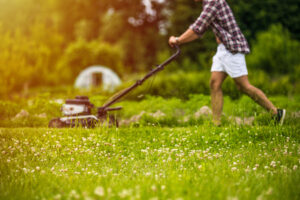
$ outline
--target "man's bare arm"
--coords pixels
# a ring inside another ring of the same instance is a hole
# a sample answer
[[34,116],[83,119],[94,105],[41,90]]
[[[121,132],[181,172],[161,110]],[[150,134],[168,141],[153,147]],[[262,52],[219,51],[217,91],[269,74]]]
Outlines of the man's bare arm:
[[178,39],[180,44],[181,44],[193,41],[194,40],[199,38],[199,37],[193,30],[189,29],[187,29]]
[[191,29],[187,29],[180,37],[176,38],[175,36],[171,36],[169,39],[169,43],[172,48],[175,44],[179,45],[185,43],[190,42],[200,37]]

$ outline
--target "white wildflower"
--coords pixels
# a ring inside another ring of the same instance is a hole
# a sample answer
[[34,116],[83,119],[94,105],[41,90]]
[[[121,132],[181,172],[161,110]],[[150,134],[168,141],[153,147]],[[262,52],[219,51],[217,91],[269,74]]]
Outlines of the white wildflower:
[[155,185],[152,185],[151,188],[152,191],[156,191],[157,189]]
[[273,167],[276,167],[276,162],[274,161],[272,161],[270,165]]
[[297,170],[298,166],[296,165],[294,165],[293,168],[293,170]]
[[144,174],[147,176],[150,176],[151,174],[152,173],[148,172]]
[[95,188],[94,193],[94,194],[98,196],[103,197],[105,194],[104,188],[100,186],[99,186]]

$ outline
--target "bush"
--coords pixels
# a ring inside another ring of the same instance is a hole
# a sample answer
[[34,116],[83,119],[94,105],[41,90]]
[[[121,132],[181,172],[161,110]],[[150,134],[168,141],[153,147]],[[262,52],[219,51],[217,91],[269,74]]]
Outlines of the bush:
[[268,31],[257,34],[257,41],[253,42],[252,48],[252,52],[247,58],[247,62],[250,69],[259,69],[264,71],[270,74],[293,74],[300,63],[299,48],[300,50],[300,42],[292,39],[289,32],[280,25],[272,25]]
[[188,99],[189,95],[194,94],[209,94],[209,80],[206,78],[210,76],[210,72],[187,72],[179,71],[175,73],[164,73],[160,74],[145,82],[143,86],[133,92],[130,96],[130,98],[136,98],[136,96],[140,96],[142,94],[156,95],[164,97],[178,97],[182,99]]
[[[188,99],[191,94],[202,94],[209,95],[210,93],[209,81],[210,77],[210,71],[203,71],[187,72],[179,71],[174,73],[161,73],[147,81],[143,85],[129,94],[129,99],[136,99],[142,95],[154,95],[161,96],[166,98],[171,97],[176,97],[182,99]],[[294,94],[299,92],[299,86],[297,90],[297,85],[290,83],[292,82],[289,76],[283,76],[273,79],[266,73],[260,70],[250,70],[249,75],[249,79],[252,84],[257,87],[263,91],[268,95],[273,95],[277,94],[282,95]],[[229,76],[225,81],[222,86],[224,94],[229,96],[233,99],[237,99],[241,97],[242,93],[238,91],[234,82]],[[124,85],[121,87],[129,87],[132,82]]]
[[7,101],[0,101],[0,111],[1,115],[0,116],[0,120],[8,118],[12,118],[13,117],[18,113],[21,108],[22,107],[18,104],[13,102]]
[[2,29],[0,23],[0,36],[1,40],[0,47],[0,97],[4,98],[8,96],[12,96],[12,92],[19,92],[30,87],[41,85],[50,85],[55,77],[50,73],[53,68],[53,63],[57,60],[62,42],[61,36],[58,34],[53,32],[49,33],[49,30],[46,31],[46,27],[42,25],[34,25],[30,27],[30,33],[33,37],[29,39],[28,36],[18,31],[14,32],[10,32]]

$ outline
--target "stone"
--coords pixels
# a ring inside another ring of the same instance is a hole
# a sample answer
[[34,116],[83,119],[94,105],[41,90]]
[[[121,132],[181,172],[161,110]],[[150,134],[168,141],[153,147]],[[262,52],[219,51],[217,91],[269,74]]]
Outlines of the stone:
[[208,116],[212,114],[212,110],[207,106],[204,106],[200,108],[194,115],[195,118],[197,119],[202,116]]
[[15,121],[17,119],[29,117],[31,115],[27,112],[29,111],[24,110],[23,108],[14,118]]
[[247,125],[253,125],[253,123],[255,119],[253,116],[252,117],[246,118],[244,118],[244,124]]
[[153,113],[149,113],[149,116],[151,116],[157,119],[158,118],[160,118],[166,116],[166,114],[159,110],[157,112]]

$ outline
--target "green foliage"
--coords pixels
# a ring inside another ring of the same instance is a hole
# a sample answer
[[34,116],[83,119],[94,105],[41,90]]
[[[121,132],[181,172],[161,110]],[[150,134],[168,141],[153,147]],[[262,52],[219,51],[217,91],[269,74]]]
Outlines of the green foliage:
[[300,32],[300,10],[299,1],[295,0],[283,0],[285,1],[277,0],[263,0],[265,1],[257,0],[246,1],[234,0],[228,0],[229,4],[233,10],[241,29],[245,34],[248,39],[254,39],[257,33],[258,32],[267,30],[271,24],[282,24],[284,28],[288,29],[291,34],[293,38],[300,39],[299,30]]
[[55,81],[55,74],[49,73],[52,69],[59,52],[59,49],[61,45],[62,39],[60,35],[53,32],[49,38],[45,26],[36,24],[38,25],[32,26],[30,33],[34,36],[34,39],[30,39],[19,31],[14,33],[5,31],[0,25],[0,35],[1,39],[0,48],[1,53],[0,56],[0,96],[4,97],[15,91],[19,91],[33,86],[51,84]]
[[156,95],[164,97],[177,97],[182,99],[186,99],[192,94],[209,94],[209,80],[206,78],[210,76],[210,73],[205,71],[201,72],[189,72],[179,71],[175,73],[163,73],[158,75],[150,80],[141,87],[130,94],[131,98],[144,94]]
[[93,65],[103,65],[108,67],[115,71],[120,75],[122,75],[124,68],[122,64],[123,50],[118,46],[113,46],[105,42],[96,40],[89,42],[80,38],[79,40],[69,44],[61,58],[57,66],[58,71],[61,79],[65,79],[64,82],[72,83],[81,71],[87,67]]
[[[0,121],[0,127],[47,127],[49,122],[53,117],[57,116],[57,117],[61,115],[60,107],[62,106],[54,101],[49,100],[50,98],[49,94],[43,94],[34,98],[28,99],[21,99],[15,102],[5,101],[0,101],[0,114],[1,112]],[[26,112],[26,115],[22,114],[23,115],[17,117],[17,114],[21,113],[22,110]]]
[[296,70],[297,66],[299,66],[300,62],[299,50],[300,48],[300,42],[292,39],[288,31],[284,29],[279,25],[272,25],[268,31],[257,34],[257,41],[254,42],[252,46],[252,52],[247,58],[249,68],[254,68],[263,70],[269,73],[286,74],[293,74]]
[[[210,95],[210,89],[209,82],[211,74],[209,71],[178,71],[174,73],[167,72],[159,74],[146,82],[145,82],[143,86],[137,89],[130,93],[128,98],[134,99],[141,95],[155,95],[169,98],[172,97],[176,97],[182,99],[188,99],[191,94],[201,94]],[[297,84],[293,84],[291,78],[288,76],[282,76],[275,79],[272,79],[269,74],[259,70],[249,70],[249,79],[251,83],[255,86],[259,88],[263,91],[268,95],[279,95],[297,94],[300,92]],[[241,97],[242,93],[238,91],[233,79],[229,77],[224,82],[222,87],[224,94],[229,96],[233,99],[237,99]],[[122,86],[125,87],[129,87],[131,83],[128,83]],[[176,67],[175,65],[170,67]]]
[[[119,120],[127,120],[144,112],[137,124],[139,126],[150,126],[154,125],[174,127],[182,126],[199,125],[210,123],[211,119],[211,115],[201,115],[196,117],[195,113],[204,106],[210,107],[210,96],[200,94],[191,95],[185,100],[177,98],[170,98],[166,99],[158,96],[147,96],[143,99],[139,101],[135,101],[123,100],[114,106],[122,106],[123,110],[111,113],[116,114]],[[0,127],[47,127],[50,120],[54,118],[63,116],[60,109],[61,104],[56,102],[55,98],[51,97],[52,95],[46,93],[27,100],[21,99],[15,102],[0,101]],[[271,117],[266,111],[247,96],[241,96],[241,98],[234,100],[229,96],[225,96],[224,101],[224,111],[223,124],[227,125],[234,124],[229,116],[248,117],[255,116],[255,124],[260,125],[268,125],[272,124]],[[285,123],[287,125],[297,124],[298,118],[293,114],[300,110],[299,103],[299,96],[290,97],[280,96],[276,96],[269,99],[278,107],[287,109],[288,114]],[[91,102],[98,107],[102,106],[107,97],[97,95],[90,98]],[[25,110],[28,114],[19,116],[21,110]],[[152,115],[158,111],[164,115]]]
[[1,115],[0,116],[0,120],[7,119],[11,119],[13,117],[20,111],[21,107],[19,104],[13,102],[7,101],[0,101],[0,111]]
[[[129,119],[133,117],[141,116],[141,118],[136,125],[143,126],[152,126],[153,124],[158,126],[179,127],[195,125],[204,125],[211,122],[211,115],[194,115],[204,106],[211,107],[210,96],[202,95],[191,95],[188,100],[183,100],[175,98],[165,99],[160,97],[148,96],[144,99],[140,101],[123,101],[117,104],[124,108],[119,113],[119,119]],[[232,117],[238,117],[241,119],[254,117],[254,125],[274,125],[271,115],[260,106],[247,96],[243,95],[241,98],[234,100],[228,96],[224,96],[224,103],[222,124],[231,125],[236,124]],[[299,96],[293,97],[276,96],[270,98],[276,107],[287,109],[287,114],[285,122],[285,125],[290,125],[297,124],[298,118],[293,115],[300,109],[298,104]],[[164,116],[153,116],[153,113],[157,113],[159,111],[165,114]]]

